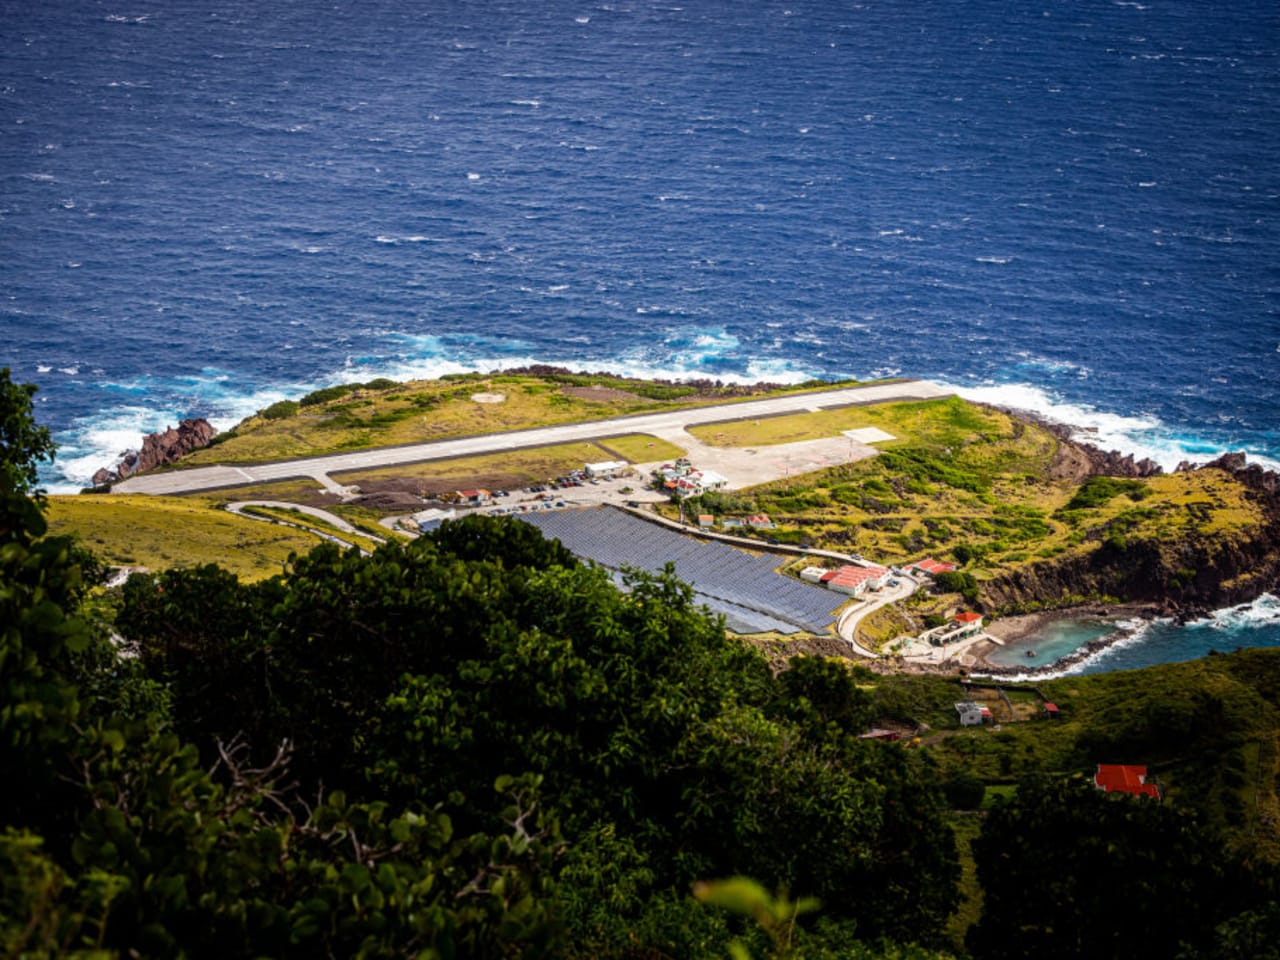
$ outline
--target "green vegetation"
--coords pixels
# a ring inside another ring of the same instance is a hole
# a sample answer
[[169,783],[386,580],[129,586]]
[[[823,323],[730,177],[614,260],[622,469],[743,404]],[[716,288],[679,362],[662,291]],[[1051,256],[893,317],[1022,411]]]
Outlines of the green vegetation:
[[280,574],[291,554],[312,549],[321,541],[310,533],[232,515],[216,507],[215,502],[195,497],[184,498],[125,495],[49,496],[48,501],[48,528],[54,536],[72,535],[107,564],[160,569],[194,567],[216,562],[243,579],[255,580]]
[[646,463],[671,460],[684,456],[686,451],[664,440],[648,435],[630,435],[619,437],[612,437],[599,441],[599,445],[608,452],[632,463]]
[[1063,509],[1068,510],[1091,508],[1102,506],[1120,494],[1127,494],[1134,502],[1143,499],[1149,494],[1148,488],[1141,481],[1101,477],[1092,477],[1084,482]]
[[[292,559],[282,575],[250,584],[213,565],[135,576],[109,598],[98,591],[99,567],[67,537],[48,536],[32,462],[52,452],[48,434],[31,421],[29,393],[2,374],[0,404],[0,766],[20,773],[20,788],[0,793],[0,945],[12,956],[317,956],[616,957],[939,958],[949,948],[986,958],[1162,955],[1231,958],[1273,956],[1280,928],[1277,906],[1280,651],[1255,651],[1128,674],[1066,678],[1041,685],[1065,719],[1020,722],[1040,701],[1031,689],[1008,690],[1000,729],[956,728],[957,680],[877,675],[818,657],[797,657],[780,674],[695,606],[691,590],[668,575],[630,577],[628,591],[513,519],[471,518],[366,557],[325,545]],[[1079,778],[1098,762],[1144,762],[1166,790],[1165,804],[1097,793]],[[856,734],[874,722],[920,730],[907,744],[863,741]]]
[[258,416],[266,420],[279,420],[288,418],[297,414],[300,408],[299,402],[288,400],[282,400],[271,405],[259,412]]
[[[1055,436],[1035,424],[952,397],[930,401],[882,404],[756,421],[739,421],[692,428],[703,442],[749,446],[836,436],[840,430],[875,426],[893,435],[876,458],[769,483],[728,497],[716,493],[688,503],[687,510],[721,513],[766,512],[779,527],[762,535],[784,542],[806,542],[816,547],[863,554],[887,563],[908,562],[928,555],[957,562],[965,568],[954,583],[941,583],[968,603],[1012,611],[1128,594],[1146,588],[1148,600],[1193,593],[1198,569],[1217,567],[1216,554],[1252,537],[1268,523],[1263,507],[1235,478],[1217,470],[1205,470],[1137,480],[1095,477],[1079,483],[1080,464]],[[1025,577],[1018,592],[1001,582],[1013,572],[1039,563],[1064,564],[1098,553],[1097,577],[1066,592],[1050,578],[1050,596],[1039,594],[1035,579]],[[920,616],[946,612],[922,607]]]

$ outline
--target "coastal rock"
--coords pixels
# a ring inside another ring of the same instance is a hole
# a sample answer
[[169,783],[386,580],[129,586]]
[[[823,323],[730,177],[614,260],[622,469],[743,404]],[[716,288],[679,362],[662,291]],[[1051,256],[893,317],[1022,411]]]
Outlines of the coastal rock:
[[1071,605],[1084,596],[1112,596],[1160,606],[1162,614],[1183,621],[1204,615],[1213,610],[1255,600],[1260,594],[1280,588],[1280,475],[1246,464],[1242,456],[1233,454],[1202,466],[1201,470],[1218,469],[1233,474],[1263,510],[1266,518],[1249,532],[1230,537],[1209,533],[1170,540],[1133,540],[1118,544],[1104,543],[1089,553],[1028,564],[982,584],[983,599],[988,608],[1001,609]]
[[992,407],[1020,419],[1037,425],[1057,438],[1060,442],[1056,457],[1049,470],[1049,479],[1070,481],[1080,483],[1092,476],[1103,476],[1123,478],[1144,478],[1159,475],[1165,472],[1159,464],[1148,458],[1136,459],[1133,454],[1124,454],[1117,450],[1106,451],[1092,444],[1075,439],[1075,428],[1048,420],[1032,412],[1002,407]]
[[125,452],[116,467],[99,469],[93,476],[92,480],[95,486],[116,482],[138,473],[175,462],[190,452],[208,446],[218,431],[204,418],[183,419],[176,428],[171,427],[162,432],[147,435],[140,450]]

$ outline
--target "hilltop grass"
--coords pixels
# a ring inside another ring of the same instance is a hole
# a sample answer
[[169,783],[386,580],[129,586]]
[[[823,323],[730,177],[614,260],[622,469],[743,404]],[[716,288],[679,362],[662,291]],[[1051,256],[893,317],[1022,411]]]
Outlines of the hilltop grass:
[[[444,377],[438,380],[397,383],[389,380],[327,388],[297,400],[276,403],[243,421],[208,447],[184,457],[177,468],[216,464],[255,463],[384,446],[415,443],[606,418],[665,409],[673,402],[698,405],[854,385],[852,381],[840,384],[816,383],[770,390],[706,385],[667,384],[598,375],[469,374]],[[474,395],[502,395],[502,402],[476,402]]]
[[257,580],[281,573],[290,553],[306,553],[322,541],[313,534],[232,515],[211,502],[191,497],[179,498],[149,496],[98,495],[48,497],[49,532],[53,535],[72,534],[103,561],[112,565],[147,567],[154,570],[216,563],[245,580]]
[[686,454],[686,450],[669,442],[650,435],[636,434],[619,437],[612,437],[598,441],[600,448],[632,463],[648,463],[673,460]]
[[1193,534],[1220,536],[1242,535],[1264,518],[1238,482],[1221,471],[1205,470],[1137,480],[1090,482],[1083,487],[1070,479],[1055,479],[1061,441],[1039,426],[955,397],[929,401],[883,404],[765,420],[697,427],[692,431],[706,442],[748,445],[830,437],[845,429],[876,425],[896,438],[878,445],[879,457],[767,484],[734,494],[710,494],[692,507],[718,513],[767,512],[779,527],[768,535],[785,542],[808,542],[822,548],[861,553],[894,564],[930,555],[959,562],[980,581],[1021,564],[1090,550],[1107,541],[1120,545],[1130,537],[1170,541]]

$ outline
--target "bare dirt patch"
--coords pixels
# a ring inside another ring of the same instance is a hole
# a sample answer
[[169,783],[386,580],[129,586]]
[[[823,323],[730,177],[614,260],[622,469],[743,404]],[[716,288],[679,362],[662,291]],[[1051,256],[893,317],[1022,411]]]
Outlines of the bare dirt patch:
[[473,402],[484,404],[497,404],[505,402],[507,398],[504,393],[496,392],[479,392],[471,395],[470,398]]
[[363,497],[390,494],[408,494],[414,497],[464,489],[477,489],[498,490],[522,487],[528,482],[523,476],[516,473],[478,472],[465,477],[424,474],[420,476],[386,477],[374,480],[364,480],[358,483]]
[[636,401],[645,402],[645,398],[630,392],[613,388],[598,386],[585,387],[567,386],[560,391],[566,395],[582,399],[600,401]]

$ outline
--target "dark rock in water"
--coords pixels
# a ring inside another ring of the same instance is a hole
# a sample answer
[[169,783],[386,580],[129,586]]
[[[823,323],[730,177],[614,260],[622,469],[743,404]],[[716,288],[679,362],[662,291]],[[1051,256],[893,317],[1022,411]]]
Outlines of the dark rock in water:
[[182,420],[176,428],[170,427],[163,432],[150,434],[144,438],[142,448],[137,451],[127,451],[115,467],[99,469],[92,477],[93,484],[97,486],[122,480],[132,475],[174,462],[189,453],[208,445],[217,432],[207,420],[199,418]]

